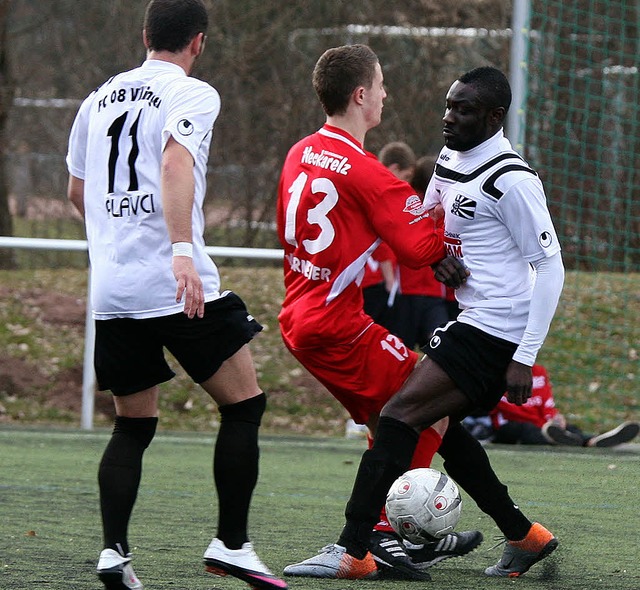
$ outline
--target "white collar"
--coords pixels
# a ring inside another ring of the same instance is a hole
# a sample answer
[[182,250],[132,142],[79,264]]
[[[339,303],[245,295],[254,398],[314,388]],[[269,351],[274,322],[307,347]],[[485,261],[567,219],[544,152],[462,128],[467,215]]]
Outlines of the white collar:
[[462,152],[457,152],[458,158],[460,161],[471,160],[484,160],[489,157],[501,152],[510,151],[513,149],[509,141],[504,134],[503,128],[500,128],[494,135],[472,149]]

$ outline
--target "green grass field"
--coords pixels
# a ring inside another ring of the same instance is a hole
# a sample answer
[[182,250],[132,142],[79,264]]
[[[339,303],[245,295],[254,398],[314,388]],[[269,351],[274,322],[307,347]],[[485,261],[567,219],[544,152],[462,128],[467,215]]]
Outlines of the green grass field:
[[[637,508],[640,503],[639,447],[630,445],[613,450],[556,448],[540,449],[488,447],[493,465],[529,517],[541,520],[555,532],[561,543],[557,551],[519,580],[484,578],[483,569],[499,559],[501,548],[490,549],[499,530],[465,497],[460,529],[478,528],[486,535],[484,545],[467,557],[448,561],[432,569],[433,583],[288,579],[291,590],[436,588],[440,590],[482,590],[508,588],[559,590],[637,590],[640,586],[640,559]],[[0,589],[99,589],[94,570],[101,543],[96,480],[97,464],[109,435],[107,431],[86,432],[3,427],[0,433]],[[143,482],[132,524],[131,540],[135,557],[134,566],[147,590],[234,590],[248,587],[238,580],[205,575],[200,559],[214,531],[216,511],[211,481],[212,435],[200,433],[171,434],[160,432],[147,452]],[[262,466],[251,517],[251,536],[261,556],[275,571],[304,558],[336,538],[342,524],[342,514],[365,443],[361,440],[265,436],[262,440]]]

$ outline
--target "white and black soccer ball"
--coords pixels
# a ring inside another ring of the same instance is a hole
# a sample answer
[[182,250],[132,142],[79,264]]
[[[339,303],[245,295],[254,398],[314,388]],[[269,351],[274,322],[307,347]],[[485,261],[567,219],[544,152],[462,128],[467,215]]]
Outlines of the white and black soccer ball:
[[394,530],[404,539],[416,545],[442,538],[453,531],[459,520],[461,514],[462,502],[459,490],[455,482],[446,475],[437,470],[429,468],[418,468],[406,472],[393,483],[387,495],[386,504],[386,512],[388,520]]

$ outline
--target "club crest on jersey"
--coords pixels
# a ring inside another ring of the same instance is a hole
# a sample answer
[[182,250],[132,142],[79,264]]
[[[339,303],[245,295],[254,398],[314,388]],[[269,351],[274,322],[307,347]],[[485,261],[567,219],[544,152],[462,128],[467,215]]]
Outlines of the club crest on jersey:
[[406,201],[406,205],[402,212],[407,212],[417,217],[425,214],[426,209],[421,199],[416,195],[411,195]]
[[542,248],[548,248],[552,243],[553,239],[551,233],[546,231],[543,231],[539,236],[538,240]]
[[194,131],[194,127],[192,123],[186,119],[183,119],[178,122],[177,129],[180,134],[184,136],[190,136]]
[[457,194],[455,198],[451,208],[451,213],[457,216],[467,219],[473,219],[475,215],[476,202],[463,195]]

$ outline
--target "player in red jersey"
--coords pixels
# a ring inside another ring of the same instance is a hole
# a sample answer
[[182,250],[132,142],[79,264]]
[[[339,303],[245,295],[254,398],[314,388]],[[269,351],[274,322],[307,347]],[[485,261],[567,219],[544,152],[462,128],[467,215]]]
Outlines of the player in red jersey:
[[490,414],[493,430],[492,442],[500,444],[565,445],[591,447],[610,447],[632,441],[640,432],[640,424],[635,421],[625,421],[609,431],[596,435],[586,434],[574,424],[568,423],[564,415],[560,413],[556,406],[551,383],[545,367],[535,363],[532,368],[533,383],[532,394],[525,404],[519,405],[511,403],[505,393]]
[[[445,259],[442,229],[437,229],[412,187],[399,179],[363,148],[366,133],[380,123],[385,92],[381,67],[375,54],[365,45],[352,45],[327,50],[314,69],[313,84],[328,119],[322,129],[293,145],[286,158],[279,185],[277,213],[279,238],[285,250],[284,277],[286,292],[279,319],[283,340],[294,356],[342,403],[355,421],[375,431],[380,410],[413,370],[419,357],[364,312],[361,284],[365,263],[381,242],[387,243],[402,263],[415,267],[433,264]],[[412,579],[429,579],[425,564],[471,551],[481,540],[475,532],[452,535],[451,544],[436,555],[434,547],[419,566],[412,562],[401,543],[390,532],[389,523],[381,523],[372,537],[372,549],[386,568]],[[317,577],[373,578],[379,573],[371,553],[345,571],[325,567],[326,555],[341,548],[332,546],[323,549],[319,556],[287,567],[284,574]],[[427,466],[440,443],[446,422],[425,431],[414,459]],[[441,272],[463,280],[465,272],[446,259]]]

